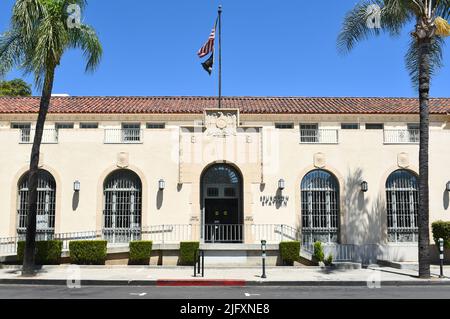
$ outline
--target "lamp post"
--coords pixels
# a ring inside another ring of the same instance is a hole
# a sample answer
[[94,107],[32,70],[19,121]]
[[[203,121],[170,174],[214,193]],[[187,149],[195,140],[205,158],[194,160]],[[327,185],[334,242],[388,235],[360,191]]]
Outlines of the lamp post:
[[444,260],[444,242],[443,238],[439,238],[439,242],[440,258],[440,278],[444,278],[443,268]]
[[267,278],[266,275],[265,265],[266,257],[266,240],[261,240],[262,259],[262,274],[261,278],[263,278],[263,279]]

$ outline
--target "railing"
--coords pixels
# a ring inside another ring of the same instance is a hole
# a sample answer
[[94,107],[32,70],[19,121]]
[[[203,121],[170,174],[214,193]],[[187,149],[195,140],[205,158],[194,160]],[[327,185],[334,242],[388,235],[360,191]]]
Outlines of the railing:
[[277,224],[255,224],[249,225],[251,229],[252,238],[255,243],[259,243],[261,240],[265,240],[269,243],[279,243],[283,241],[296,241],[300,240],[300,233],[298,229],[287,225]]
[[104,144],[138,144],[142,143],[143,139],[142,129],[134,129],[128,128],[130,129],[105,129]]
[[163,225],[147,226],[135,229],[103,229],[102,232],[103,238],[111,244],[124,244],[134,240],[149,240],[156,244],[174,243],[178,243],[182,241],[188,241],[192,240],[192,235],[193,229],[197,226],[185,224],[170,224],[168,225]]
[[244,239],[243,230],[244,224],[205,224],[204,227],[204,243],[242,243]]
[[[43,132],[42,140],[41,144],[57,144],[58,142],[58,131],[55,129],[44,129]],[[32,144],[34,140],[35,133],[35,129],[21,129],[19,130],[20,134],[20,138],[19,143],[22,144]]]
[[300,129],[300,143],[307,144],[339,144],[339,139],[338,130],[332,129]]
[[384,130],[384,143],[387,144],[418,144],[420,140],[420,130],[414,129],[408,129],[404,130]]

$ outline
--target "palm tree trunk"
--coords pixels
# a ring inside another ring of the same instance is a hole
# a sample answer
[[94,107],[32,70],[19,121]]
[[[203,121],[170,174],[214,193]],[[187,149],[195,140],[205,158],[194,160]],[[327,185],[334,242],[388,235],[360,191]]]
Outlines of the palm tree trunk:
[[35,255],[36,245],[35,241],[36,231],[37,199],[38,176],[40,149],[44,126],[49,106],[53,84],[55,68],[51,66],[46,74],[41,98],[39,112],[35,131],[35,135],[31,153],[28,185],[29,191],[28,205],[27,224],[26,240],[23,263],[22,275],[28,276],[30,275],[34,275],[35,269]]
[[430,258],[429,245],[430,241],[429,220],[429,156],[428,152],[429,140],[429,101],[430,79],[430,62],[431,40],[429,36],[418,40],[420,50],[419,79],[420,124],[420,139],[419,162],[419,201],[418,224],[419,247],[418,251],[419,265],[419,278],[430,278]]

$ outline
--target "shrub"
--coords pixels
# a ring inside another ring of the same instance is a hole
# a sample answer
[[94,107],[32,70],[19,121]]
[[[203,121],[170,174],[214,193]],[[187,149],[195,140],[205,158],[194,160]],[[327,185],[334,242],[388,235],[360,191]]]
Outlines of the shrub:
[[87,241],[72,241],[69,243],[70,259],[73,264],[86,265],[104,265],[106,260],[107,252],[107,241],[97,240]]
[[287,242],[282,242],[279,244],[280,254],[281,258],[285,264],[289,265],[293,265],[294,261],[296,261],[299,259],[300,251],[300,242],[298,241],[291,241]]
[[322,244],[321,242],[315,242],[314,245],[314,252],[313,257],[314,261],[319,262],[323,262],[325,257],[324,258],[324,253],[323,249]]
[[180,245],[180,255],[179,264],[182,265],[194,265],[195,261],[194,260],[194,252],[198,250],[201,243],[197,242],[181,242]]
[[133,241],[129,243],[130,252],[129,255],[129,263],[133,265],[149,265],[152,249],[152,241]]
[[[35,263],[38,265],[56,265],[60,264],[63,241],[51,240],[49,241],[37,241],[36,246]],[[20,263],[23,263],[24,252],[25,248],[25,241],[19,241],[17,249],[17,258]]]
[[331,254],[324,260],[324,264],[327,266],[332,266],[333,264],[333,255]]
[[450,222],[438,221],[437,221],[432,224],[432,228],[433,236],[435,242],[439,250],[439,238],[443,238],[444,240],[444,247],[446,248],[450,248]]

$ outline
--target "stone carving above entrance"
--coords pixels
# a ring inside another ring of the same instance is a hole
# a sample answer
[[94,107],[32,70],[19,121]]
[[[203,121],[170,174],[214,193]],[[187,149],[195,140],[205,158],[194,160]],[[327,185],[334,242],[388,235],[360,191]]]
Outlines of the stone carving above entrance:
[[206,130],[205,132],[207,136],[221,137],[234,136],[237,134],[237,129],[239,121],[239,109],[209,109],[205,111],[205,126]]

